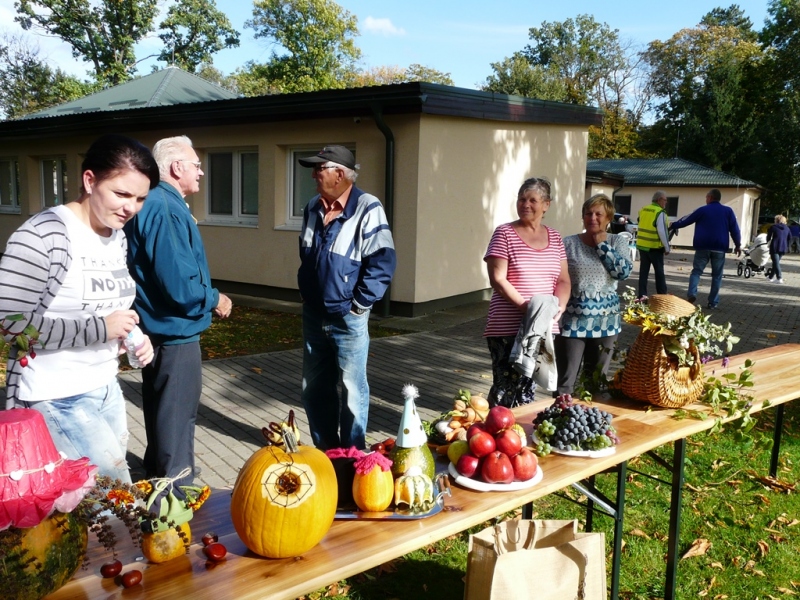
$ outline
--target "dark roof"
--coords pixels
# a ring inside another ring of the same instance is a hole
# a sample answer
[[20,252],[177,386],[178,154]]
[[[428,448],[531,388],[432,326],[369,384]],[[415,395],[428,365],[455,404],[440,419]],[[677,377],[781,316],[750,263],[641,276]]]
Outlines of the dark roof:
[[[428,114],[502,121],[590,126],[601,124],[602,112],[594,108],[465,89],[435,84],[414,82],[401,84],[303,93],[176,103],[172,104],[65,114],[57,107],[47,112],[59,115],[45,118],[12,120],[0,122],[0,140],[43,138],[133,130],[180,129],[203,126],[223,126],[293,120],[344,117],[369,117],[378,114]],[[116,90],[115,94],[121,98],[128,97]],[[122,88],[136,82],[130,82],[117,87]]]
[[27,115],[23,119],[51,117],[69,114],[94,112],[115,111],[132,108],[167,106],[236,98],[235,94],[192,74],[175,67],[169,67],[157,72],[127,82],[82,98]]
[[752,181],[747,180],[679,158],[672,159],[593,159],[587,160],[587,173],[612,173],[622,175],[626,186],[696,186],[719,187],[762,187]]

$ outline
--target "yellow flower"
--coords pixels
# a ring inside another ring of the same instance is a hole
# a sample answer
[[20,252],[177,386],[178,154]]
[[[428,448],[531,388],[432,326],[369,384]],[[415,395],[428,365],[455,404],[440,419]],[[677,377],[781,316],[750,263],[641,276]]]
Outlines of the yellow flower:
[[106,497],[116,505],[123,504],[133,504],[135,500],[134,496],[126,490],[116,489],[112,489],[108,491]]
[[[198,497],[193,501],[191,499],[191,495],[187,493],[187,504],[193,511],[197,511],[203,505],[210,495],[210,487],[207,485],[201,489]],[[185,488],[182,488],[185,492],[189,491]]]
[[134,484],[146,497],[152,492],[153,488],[152,484],[147,480],[140,480]]

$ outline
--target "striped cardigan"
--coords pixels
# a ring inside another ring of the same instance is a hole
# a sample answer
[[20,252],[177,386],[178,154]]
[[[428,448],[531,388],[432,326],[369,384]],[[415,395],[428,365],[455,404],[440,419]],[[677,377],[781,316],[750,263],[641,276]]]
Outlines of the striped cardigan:
[[[22,368],[17,359],[18,351],[14,338],[30,324],[39,332],[39,338],[32,347],[52,349],[88,346],[96,342],[107,342],[107,332],[104,319],[90,314],[78,319],[50,318],[43,316],[62,284],[72,261],[70,253],[70,242],[65,224],[53,209],[48,209],[31,217],[10,237],[4,254],[0,260],[0,325],[3,329],[3,336],[10,345],[6,379],[6,409],[13,408],[18,394],[19,380]],[[22,320],[9,320],[12,315],[22,315]]]

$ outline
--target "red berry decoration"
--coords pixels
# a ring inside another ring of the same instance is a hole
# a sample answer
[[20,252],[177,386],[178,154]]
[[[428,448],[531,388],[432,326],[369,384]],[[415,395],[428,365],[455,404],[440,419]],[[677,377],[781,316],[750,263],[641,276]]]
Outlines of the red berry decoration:
[[115,560],[101,565],[100,572],[103,578],[113,578],[120,574],[122,570],[122,563],[118,560]]
[[122,576],[122,583],[125,588],[129,588],[139,584],[142,580],[142,571],[134,569],[126,573]]
[[33,359],[36,357],[36,354],[34,350],[31,350],[29,353],[30,358]]
[[218,542],[214,542],[204,547],[203,551],[209,560],[216,562],[222,561],[227,553],[226,547],[222,544]]
[[207,532],[202,538],[202,542],[204,546],[209,546],[209,545],[218,541],[218,535],[213,532]]
[[28,358],[27,356],[23,356],[19,361],[20,364],[23,368],[28,366]]

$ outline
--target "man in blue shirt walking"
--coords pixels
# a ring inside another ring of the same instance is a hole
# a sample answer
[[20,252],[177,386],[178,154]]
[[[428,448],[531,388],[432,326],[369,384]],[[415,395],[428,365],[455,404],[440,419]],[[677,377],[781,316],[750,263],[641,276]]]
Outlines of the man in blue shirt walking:
[[741,233],[734,212],[731,208],[720,203],[722,193],[717,189],[711,189],[706,196],[706,205],[699,208],[690,214],[670,224],[670,230],[677,230],[695,223],[693,244],[695,251],[692,271],[689,280],[687,299],[694,304],[700,277],[710,260],[712,269],[712,280],[707,305],[708,309],[715,309],[718,304],[726,253],[729,247],[729,236],[733,241],[737,258],[741,253]]

